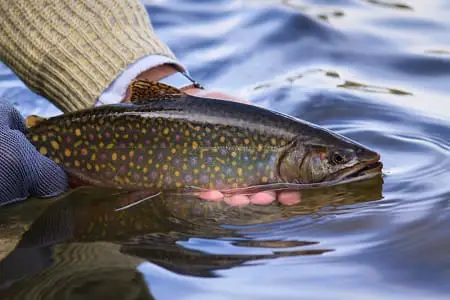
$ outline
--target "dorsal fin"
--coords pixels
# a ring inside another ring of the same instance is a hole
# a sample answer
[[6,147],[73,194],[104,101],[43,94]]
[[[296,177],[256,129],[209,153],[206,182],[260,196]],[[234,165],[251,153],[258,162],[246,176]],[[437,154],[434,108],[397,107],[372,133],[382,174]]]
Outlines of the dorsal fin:
[[134,104],[144,104],[149,101],[179,98],[187,95],[182,91],[171,86],[161,83],[155,81],[135,80],[130,84],[130,90],[129,88],[130,96],[130,101]]
[[31,115],[26,118],[25,123],[27,128],[31,128],[35,126],[41,122],[47,119],[36,115]]

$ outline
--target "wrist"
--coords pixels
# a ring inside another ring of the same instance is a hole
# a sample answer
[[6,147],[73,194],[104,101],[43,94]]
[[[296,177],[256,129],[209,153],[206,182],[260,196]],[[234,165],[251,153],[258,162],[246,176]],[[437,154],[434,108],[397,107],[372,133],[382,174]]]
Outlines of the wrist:
[[[160,65],[149,69],[139,74],[135,79],[138,80],[155,81],[159,81],[172,75],[178,72],[184,72],[184,70],[176,67],[178,66],[171,64],[163,64],[165,65]],[[195,95],[204,90],[198,87],[194,84],[184,87],[180,88],[179,89],[186,93],[191,95]],[[128,88],[126,94],[122,102],[129,102],[130,96],[130,91]]]

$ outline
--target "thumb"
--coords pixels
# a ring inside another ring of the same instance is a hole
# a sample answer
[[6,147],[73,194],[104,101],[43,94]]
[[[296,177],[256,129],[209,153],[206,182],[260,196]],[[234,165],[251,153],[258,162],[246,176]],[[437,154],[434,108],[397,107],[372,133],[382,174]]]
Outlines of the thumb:
[[54,162],[48,158],[42,155],[39,152],[35,151],[33,157],[34,162],[30,176],[31,181],[30,188],[29,192],[31,196],[40,197],[52,197],[57,196],[64,192],[68,190],[68,181],[67,174]]
[[24,119],[18,110],[12,105],[7,102],[3,101],[0,101],[0,126],[1,126],[14,130],[18,130],[22,132],[26,132],[26,126],[24,120]]

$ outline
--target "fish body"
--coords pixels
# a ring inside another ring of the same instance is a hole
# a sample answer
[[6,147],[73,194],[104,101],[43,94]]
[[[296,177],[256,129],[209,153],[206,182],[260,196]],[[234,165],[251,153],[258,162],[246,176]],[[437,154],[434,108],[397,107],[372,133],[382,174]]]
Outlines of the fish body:
[[[191,96],[161,84],[155,83],[138,82],[134,92],[134,103],[102,106],[53,117],[39,122],[30,128],[27,137],[40,153],[50,158],[63,167],[69,175],[91,185],[131,190],[167,190],[210,189],[227,190],[285,183],[306,184],[331,181],[345,177],[346,172],[353,168],[355,172],[378,161],[378,154],[346,138],[307,122],[273,111],[253,105]],[[333,152],[337,160],[342,158],[342,162],[333,161]]]

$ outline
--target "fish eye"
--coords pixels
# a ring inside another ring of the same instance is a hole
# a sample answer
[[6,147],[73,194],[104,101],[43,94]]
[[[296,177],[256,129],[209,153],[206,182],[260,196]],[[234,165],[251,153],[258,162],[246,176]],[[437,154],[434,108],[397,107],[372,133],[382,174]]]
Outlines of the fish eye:
[[347,162],[348,160],[347,156],[344,152],[340,151],[332,151],[329,159],[332,164],[342,164]]

